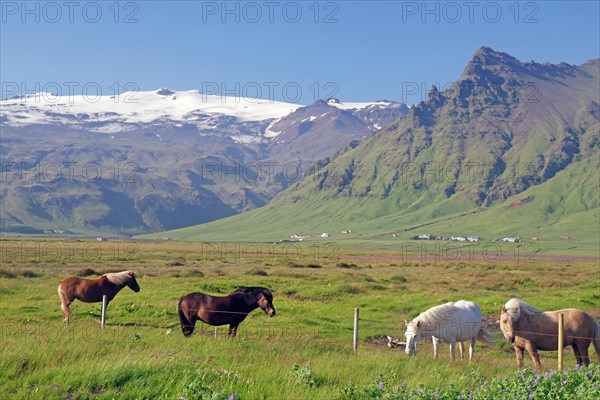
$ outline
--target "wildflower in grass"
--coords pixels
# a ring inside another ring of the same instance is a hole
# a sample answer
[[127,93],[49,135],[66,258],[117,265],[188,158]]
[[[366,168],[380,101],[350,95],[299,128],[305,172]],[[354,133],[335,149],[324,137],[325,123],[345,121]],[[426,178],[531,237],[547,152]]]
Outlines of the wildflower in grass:
[[230,396],[228,396],[226,400],[237,400],[238,398],[236,393],[231,394]]
[[407,383],[405,379],[402,384],[402,388],[406,388],[407,387]]
[[581,364],[577,364],[574,368],[575,371],[579,371],[581,368]]
[[379,390],[383,390],[385,386],[385,383],[384,382],[380,382],[378,386]]

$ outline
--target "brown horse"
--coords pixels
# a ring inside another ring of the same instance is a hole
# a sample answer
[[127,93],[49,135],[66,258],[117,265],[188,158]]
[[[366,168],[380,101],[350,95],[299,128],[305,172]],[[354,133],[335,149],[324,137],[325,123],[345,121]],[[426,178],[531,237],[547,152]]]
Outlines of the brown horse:
[[249,313],[259,307],[272,318],[276,313],[275,309],[272,303],[273,297],[272,293],[268,289],[261,287],[242,287],[226,296],[222,297],[213,296],[197,292],[191,293],[182,297],[179,302],[178,307],[181,328],[185,337],[190,336],[193,332],[195,325],[198,320],[213,326],[217,326],[229,324],[229,335],[233,337],[236,335],[238,325],[246,318]]
[[101,302],[103,295],[107,295],[107,305],[116,295],[121,289],[127,286],[135,292],[139,292],[140,288],[136,280],[136,273],[133,271],[125,271],[116,273],[110,273],[103,275],[98,279],[93,280],[74,277],[70,277],[63,280],[58,287],[58,294],[61,301],[61,309],[64,319],[64,323],[68,325],[69,317],[71,313],[70,306],[73,301],[77,299],[83,302]]
[[576,309],[566,309],[555,311],[543,312],[519,299],[512,298],[503,306],[500,316],[500,327],[506,339],[514,345],[518,367],[522,367],[524,350],[526,349],[531,357],[536,369],[541,368],[538,350],[553,351],[558,349],[558,315],[562,313],[564,320],[564,346],[572,346],[578,364],[589,365],[588,348],[592,342],[596,352],[600,358],[600,325],[591,315]]

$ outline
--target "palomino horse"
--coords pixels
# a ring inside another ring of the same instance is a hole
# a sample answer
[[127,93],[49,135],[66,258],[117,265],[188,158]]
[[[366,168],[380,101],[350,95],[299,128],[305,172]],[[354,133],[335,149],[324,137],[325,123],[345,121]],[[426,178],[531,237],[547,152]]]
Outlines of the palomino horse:
[[482,316],[479,306],[475,303],[468,301],[461,300],[456,302],[451,302],[428,309],[410,322],[404,321],[407,327],[406,334],[406,346],[405,351],[407,355],[411,356],[416,354],[418,344],[422,336],[431,336],[434,347],[434,358],[438,358],[441,341],[447,342],[450,347],[450,354],[453,360],[455,355],[455,345],[458,341],[462,361],[464,352],[463,341],[470,341],[469,352],[469,358],[471,362],[474,352],[474,347],[478,338],[484,342],[491,343],[491,336],[481,328]]
[[593,341],[596,353],[600,356],[600,324],[590,315],[575,308],[544,312],[530,305],[519,299],[513,298],[503,306],[500,316],[500,328],[506,339],[514,345],[518,367],[522,367],[525,348],[531,357],[536,369],[541,368],[538,350],[553,351],[558,349],[558,317],[562,312],[564,320],[564,346],[572,346],[578,364],[589,365],[588,348]]
[[273,297],[272,293],[268,289],[261,287],[242,287],[226,296],[222,297],[213,296],[197,292],[186,295],[180,299],[178,307],[181,328],[185,337],[192,334],[198,320],[213,326],[217,326],[229,324],[229,336],[236,336],[237,327],[247,316],[251,312],[259,307],[272,318],[276,312],[272,303]]
[[136,273],[133,271],[124,271],[116,273],[110,273],[103,275],[98,279],[93,280],[74,277],[70,277],[63,280],[58,287],[58,294],[61,301],[61,309],[64,319],[64,323],[68,324],[71,311],[70,306],[73,301],[77,299],[83,302],[101,302],[104,294],[107,296],[107,305],[116,295],[121,289],[127,286],[135,292],[139,292],[140,288],[136,280]]

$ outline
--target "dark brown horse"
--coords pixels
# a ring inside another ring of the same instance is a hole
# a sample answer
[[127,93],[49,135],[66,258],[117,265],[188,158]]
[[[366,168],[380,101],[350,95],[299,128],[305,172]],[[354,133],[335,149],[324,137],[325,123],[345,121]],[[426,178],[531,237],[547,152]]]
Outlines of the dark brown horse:
[[185,337],[192,334],[198,320],[213,326],[217,326],[229,324],[229,336],[236,336],[237,327],[247,316],[251,312],[259,307],[272,318],[276,313],[275,309],[272,303],[273,297],[272,293],[268,289],[261,287],[242,287],[224,297],[213,296],[197,292],[186,295],[180,299],[178,307],[181,328]]
[[588,348],[592,342],[596,352],[600,357],[600,325],[591,315],[576,309],[567,309],[544,312],[530,305],[519,299],[511,299],[502,308],[500,318],[500,327],[506,339],[514,345],[518,367],[522,367],[524,350],[528,351],[537,370],[541,367],[538,350],[553,351],[558,349],[558,317],[562,312],[564,320],[564,347],[571,345],[578,364],[589,365]]
[[139,292],[140,288],[136,280],[136,273],[133,271],[125,271],[116,273],[110,273],[103,275],[98,279],[93,280],[74,277],[70,277],[63,280],[58,287],[58,294],[61,301],[61,309],[64,319],[66,325],[69,321],[69,316],[71,313],[70,306],[73,301],[77,299],[83,302],[101,302],[103,295],[107,295],[107,305],[116,295],[121,289],[127,286],[135,292]]

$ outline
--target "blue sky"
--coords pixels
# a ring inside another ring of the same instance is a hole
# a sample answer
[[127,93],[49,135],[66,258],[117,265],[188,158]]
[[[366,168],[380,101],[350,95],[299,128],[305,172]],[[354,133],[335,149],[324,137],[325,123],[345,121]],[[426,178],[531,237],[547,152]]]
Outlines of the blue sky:
[[28,2],[25,9],[21,1],[2,1],[0,67],[3,98],[15,92],[15,86],[28,91],[58,86],[64,91],[101,90],[103,94],[124,90],[125,84],[131,82],[130,89],[145,90],[167,87],[176,90],[204,89],[219,93],[224,89],[237,96],[272,98],[306,103],[333,94],[344,101],[387,99],[417,103],[435,82],[443,86],[457,79],[474,51],[483,44],[527,61],[579,64],[600,55],[600,10],[598,1],[478,2],[335,1],[277,2],[135,1],[125,2],[75,2],[73,6],[65,6],[63,2]]

